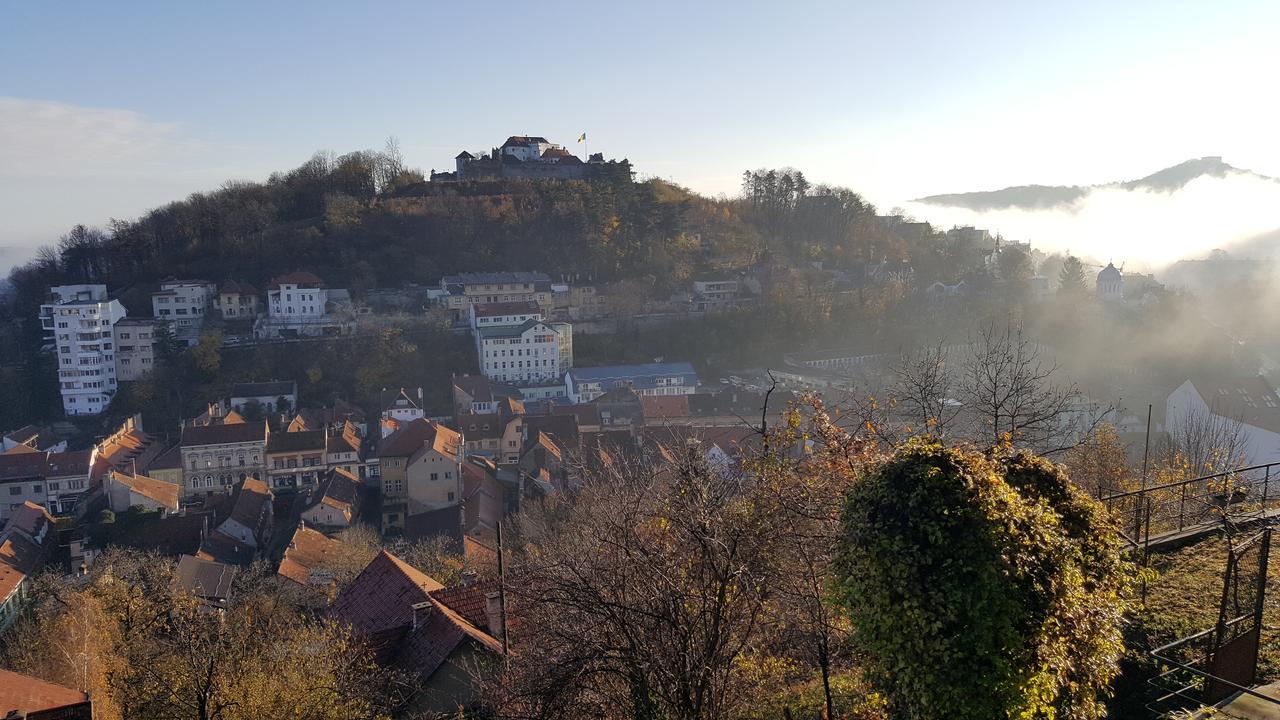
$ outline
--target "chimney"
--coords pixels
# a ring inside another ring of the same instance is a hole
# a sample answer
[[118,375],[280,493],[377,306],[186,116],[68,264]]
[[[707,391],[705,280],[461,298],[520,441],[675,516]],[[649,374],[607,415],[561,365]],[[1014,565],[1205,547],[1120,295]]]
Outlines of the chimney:
[[416,630],[420,624],[425,624],[434,610],[434,604],[430,601],[415,603],[411,605],[411,611],[412,615],[411,622],[411,629]]
[[488,629],[489,634],[500,639],[501,639],[501,593],[498,591],[490,591],[485,594],[485,612]]

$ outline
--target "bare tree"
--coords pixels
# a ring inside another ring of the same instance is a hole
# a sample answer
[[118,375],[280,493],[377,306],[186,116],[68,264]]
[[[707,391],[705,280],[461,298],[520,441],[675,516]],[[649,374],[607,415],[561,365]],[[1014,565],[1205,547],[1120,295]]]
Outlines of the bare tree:
[[959,413],[961,405],[955,398],[955,380],[948,365],[948,350],[940,340],[937,344],[903,356],[893,371],[897,378],[893,393],[903,410],[929,435],[938,439],[945,439]]
[[777,518],[762,507],[764,501],[742,474],[709,466],[699,453],[678,446],[665,453],[676,461],[659,466],[617,460],[595,472],[575,495],[554,497],[540,510],[530,510],[517,524],[522,547],[509,592],[517,627],[507,671],[492,688],[499,717],[545,718],[592,717],[699,719],[736,716],[746,700],[738,661],[755,638],[765,611]]
[[974,439],[994,445],[1007,441],[1031,447],[1045,454],[1060,452],[1076,445],[1101,423],[1107,411],[1084,407],[1084,397],[1075,384],[1058,385],[1053,382],[1058,369],[1056,364],[1043,361],[1038,347],[1023,335],[1021,328],[1011,325],[999,329],[993,324],[980,330],[972,343],[972,353],[964,363],[958,385],[963,402],[975,420]]
[[1248,438],[1243,431],[1243,420],[1237,416],[1231,417],[1220,414],[1212,407],[1190,406],[1175,419],[1169,430],[1166,454],[1177,463],[1189,478],[1233,470],[1243,466],[1248,450]]

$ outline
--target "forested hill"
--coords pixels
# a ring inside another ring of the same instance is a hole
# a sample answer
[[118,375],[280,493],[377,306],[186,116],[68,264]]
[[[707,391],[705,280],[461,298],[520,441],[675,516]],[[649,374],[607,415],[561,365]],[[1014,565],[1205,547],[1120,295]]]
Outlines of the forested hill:
[[871,206],[850,190],[810,185],[798,171],[762,171],[746,174],[741,198],[710,199],[663,181],[483,181],[456,183],[425,183],[420,172],[405,169],[394,152],[361,151],[339,156],[321,152],[295,170],[273,174],[267,182],[227,182],[222,188],[170,203],[131,221],[113,221],[105,228],[74,227],[55,244],[41,249],[36,259],[10,272],[12,294],[6,310],[19,318],[32,317],[48,285],[99,281],[114,289],[145,288],[167,276],[198,277],[217,282],[235,278],[261,286],[273,276],[296,269],[309,269],[333,285],[357,292],[409,282],[433,284],[444,274],[462,271],[537,269],[559,277],[588,276],[599,282],[632,277],[674,287],[698,271],[745,264],[767,247],[777,258],[799,262],[823,259],[834,262],[908,255],[909,251],[883,235]]

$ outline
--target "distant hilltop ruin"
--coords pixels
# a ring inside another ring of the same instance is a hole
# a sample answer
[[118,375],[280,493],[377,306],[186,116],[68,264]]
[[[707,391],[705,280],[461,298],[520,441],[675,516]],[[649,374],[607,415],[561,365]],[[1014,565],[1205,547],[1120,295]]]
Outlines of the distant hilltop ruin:
[[432,172],[429,179],[433,182],[446,182],[489,179],[621,180],[631,181],[633,174],[628,159],[605,161],[602,153],[591,154],[585,162],[561,146],[539,136],[511,136],[499,147],[478,156],[465,150],[455,157],[456,169],[452,172]]

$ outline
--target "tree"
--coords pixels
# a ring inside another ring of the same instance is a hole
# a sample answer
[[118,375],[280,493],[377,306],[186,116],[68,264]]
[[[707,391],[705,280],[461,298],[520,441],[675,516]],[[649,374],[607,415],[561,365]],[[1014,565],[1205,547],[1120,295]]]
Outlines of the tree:
[[1028,252],[1021,245],[1009,245],[1000,250],[997,259],[998,270],[1000,278],[1013,286],[1022,287],[1029,281],[1033,273],[1033,266]]
[[903,357],[896,368],[897,381],[894,390],[895,397],[901,405],[919,425],[923,434],[940,439],[946,437],[960,411],[960,404],[955,397],[954,377],[947,363],[949,351],[940,343]]
[[1083,396],[1074,384],[1058,385],[1052,383],[1058,366],[1040,360],[1040,350],[1023,335],[1021,327],[1007,326],[998,330],[994,324],[982,328],[971,344],[972,352],[964,363],[958,387],[966,408],[974,415],[978,425],[974,430],[974,438],[993,446],[1006,442],[1025,444],[1045,452],[1056,452],[1074,445],[1089,434],[1100,421],[1103,413],[1088,412],[1082,427],[1074,416],[1082,409]]
[[201,334],[195,346],[191,347],[191,354],[197,369],[201,372],[210,377],[216,376],[221,368],[222,360],[221,350],[224,336],[220,330],[211,330]]
[[857,645],[868,654],[875,683],[888,695],[891,717],[981,719],[1012,717],[1088,719],[1105,716],[1103,697],[1116,674],[1123,646],[1120,628],[1131,570],[1121,558],[1121,545],[1102,508],[1072,485],[1059,468],[1027,453],[988,456],[913,440],[849,491],[844,509],[844,532],[836,562],[837,592],[848,608]]
[[518,526],[520,547],[509,595],[521,618],[506,671],[493,688],[499,716],[557,718],[705,719],[736,716],[746,702],[741,661],[759,630],[769,589],[778,519],[743,475],[710,467],[696,452],[674,446],[675,464],[658,466],[609,460],[589,477],[575,497],[553,496],[542,510],[521,518]]
[[1065,259],[1059,275],[1059,283],[1058,290],[1059,296],[1076,299],[1086,296],[1087,290],[1084,268],[1079,258],[1068,254]]

